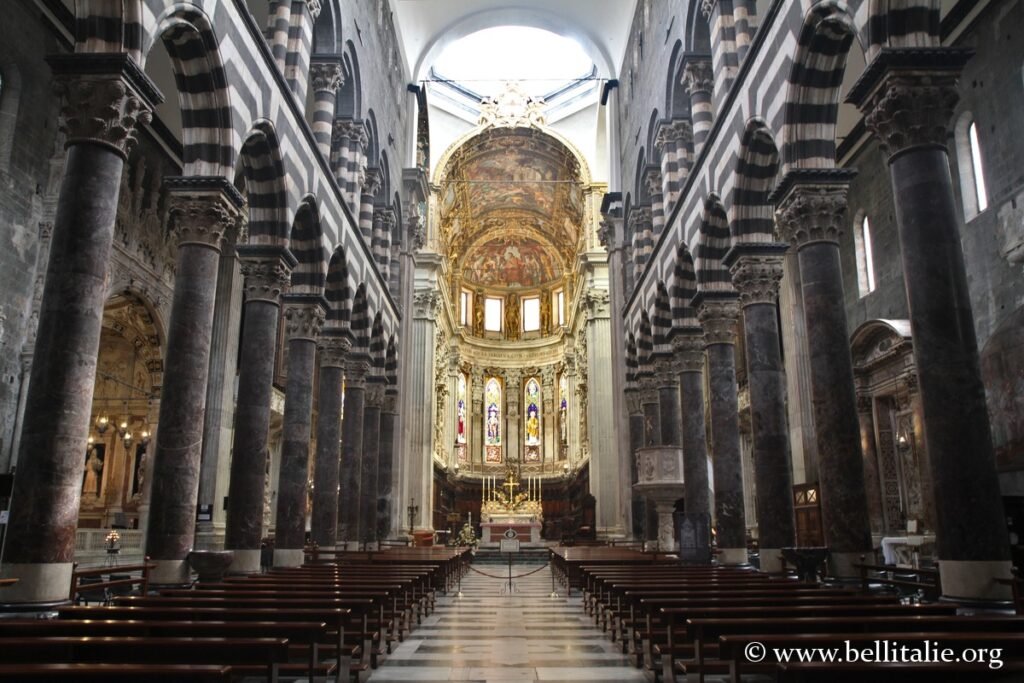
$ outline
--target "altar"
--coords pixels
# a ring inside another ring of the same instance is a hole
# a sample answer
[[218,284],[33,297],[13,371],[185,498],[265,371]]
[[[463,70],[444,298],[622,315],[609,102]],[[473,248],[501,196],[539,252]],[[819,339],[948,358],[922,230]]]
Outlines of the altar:
[[515,468],[510,466],[507,470],[505,481],[499,484],[495,477],[484,478],[481,506],[481,544],[487,546],[497,546],[510,528],[516,532],[516,536],[522,543],[540,544],[543,525],[542,487],[540,478],[531,478],[523,481]]

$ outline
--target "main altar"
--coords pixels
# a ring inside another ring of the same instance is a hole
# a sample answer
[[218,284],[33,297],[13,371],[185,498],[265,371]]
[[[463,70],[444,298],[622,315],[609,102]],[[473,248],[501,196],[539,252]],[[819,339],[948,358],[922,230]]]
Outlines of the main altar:
[[482,495],[481,514],[481,544],[485,546],[497,546],[510,528],[514,530],[519,540],[524,543],[540,544],[543,524],[542,493],[541,478],[529,478],[524,481],[513,463],[508,463],[505,480],[499,484],[496,477],[485,478]]

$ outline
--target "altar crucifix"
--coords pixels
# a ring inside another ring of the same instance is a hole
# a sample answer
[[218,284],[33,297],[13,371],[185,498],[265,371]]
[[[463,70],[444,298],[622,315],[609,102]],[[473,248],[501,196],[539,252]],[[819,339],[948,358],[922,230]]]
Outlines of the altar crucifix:
[[541,477],[533,477],[523,480],[515,462],[507,461],[505,480],[499,484],[496,476],[485,477],[483,483],[481,506],[482,524],[482,540],[485,546],[497,544],[508,529],[513,529],[528,542],[539,543],[543,518]]

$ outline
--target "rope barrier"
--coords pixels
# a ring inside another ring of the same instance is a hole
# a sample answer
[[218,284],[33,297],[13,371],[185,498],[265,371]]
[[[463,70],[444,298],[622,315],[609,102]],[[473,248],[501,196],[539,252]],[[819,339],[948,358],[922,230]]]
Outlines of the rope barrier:
[[[471,564],[468,569],[489,578],[505,581],[509,580],[509,576],[500,576],[492,575],[474,568]],[[517,579],[529,576],[549,567],[550,563],[546,563],[542,566],[529,572],[511,577],[513,579]]]

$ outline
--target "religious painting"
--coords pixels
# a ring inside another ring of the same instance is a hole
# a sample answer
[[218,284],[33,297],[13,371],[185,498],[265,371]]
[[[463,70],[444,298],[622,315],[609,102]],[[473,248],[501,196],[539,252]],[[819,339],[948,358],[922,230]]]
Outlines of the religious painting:
[[519,149],[495,145],[487,152],[471,159],[464,167],[464,175],[469,184],[468,198],[470,206],[478,207],[522,209],[549,216],[554,208],[555,193],[559,185],[553,181],[559,180],[560,165],[554,160],[528,149]]
[[456,444],[466,444],[466,382],[465,375],[460,373],[457,380],[457,385],[456,408],[457,413],[456,418]]
[[485,385],[484,398],[485,411],[484,420],[485,463],[500,463],[502,459],[502,389],[500,381],[493,377],[488,379]]
[[539,445],[541,442],[540,409],[541,404],[540,397],[540,386],[536,379],[532,378],[526,383],[525,394],[526,411],[525,420],[525,443],[528,445]]
[[559,381],[559,392],[560,396],[559,411],[559,437],[560,449],[559,447],[560,458],[565,459],[567,452],[568,440],[567,436],[568,414],[568,383],[566,378],[563,374]]
[[492,240],[477,246],[464,259],[463,277],[467,281],[481,285],[517,288],[532,288],[558,279],[560,275],[560,268],[555,257],[550,248],[533,239],[515,236]]
[[101,495],[105,460],[105,444],[101,443],[90,444],[86,454],[82,488],[83,497],[90,497],[97,498]]

